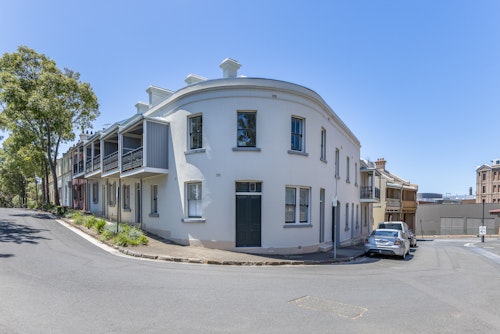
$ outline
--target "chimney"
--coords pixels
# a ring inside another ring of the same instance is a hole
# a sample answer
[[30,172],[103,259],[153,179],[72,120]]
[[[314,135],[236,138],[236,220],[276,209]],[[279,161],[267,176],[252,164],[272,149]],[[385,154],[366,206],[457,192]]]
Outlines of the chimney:
[[241,66],[241,64],[234,60],[229,58],[225,58],[219,66],[223,71],[223,78],[233,78],[237,77],[237,72],[238,70]]
[[380,158],[374,163],[376,164],[376,168],[379,170],[385,170],[386,160],[384,158]]
[[207,78],[193,74],[189,74],[185,80],[185,82],[188,86],[189,85],[203,81],[207,80]]
[[151,107],[155,106],[161,102],[162,101],[166,99],[173,94],[173,91],[172,91],[154,86],[149,86],[147,90],[146,91],[149,95],[149,107]]
[[83,132],[78,136],[80,137],[80,141],[83,142],[85,142],[88,138],[88,131],[87,133]]
[[138,114],[142,114],[148,110],[150,105],[144,102],[137,102],[135,106],[137,108],[137,112]]

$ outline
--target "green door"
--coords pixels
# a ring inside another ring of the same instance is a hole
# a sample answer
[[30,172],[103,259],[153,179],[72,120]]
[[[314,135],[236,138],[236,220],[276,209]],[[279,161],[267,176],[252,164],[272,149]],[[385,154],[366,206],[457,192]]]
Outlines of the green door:
[[261,247],[261,205],[260,182],[257,187],[255,183],[248,183],[237,183],[236,204],[236,247]]

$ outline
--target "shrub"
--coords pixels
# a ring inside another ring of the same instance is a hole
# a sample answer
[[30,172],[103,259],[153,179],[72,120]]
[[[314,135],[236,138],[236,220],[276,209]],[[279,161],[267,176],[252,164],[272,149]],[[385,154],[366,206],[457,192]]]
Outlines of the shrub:
[[106,224],[106,221],[103,219],[97,219],[93,226],[96,231],[100,234],[102,233]]
[[85,219],[83,215],[79,212],[75,212],[73,216],[74,223],[77,225],[82,225],[85,221]]
[[56,214],[58,216],[64,216],[67,210],[67,207],[61,206],[56,206],[55,209],[54,214]]

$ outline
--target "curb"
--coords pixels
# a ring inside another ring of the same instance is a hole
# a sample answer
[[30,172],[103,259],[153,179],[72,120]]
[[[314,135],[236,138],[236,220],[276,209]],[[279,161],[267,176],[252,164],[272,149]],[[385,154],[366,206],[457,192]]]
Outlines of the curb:
[[201,264],[215,265],[234,266],[276,266],[291,265],[295,266],[300,265],[323,265],[340,263],[352,261],[363,256],[362,254],[341,259],[317,260],[309,260],[299,261],[294,260],[272,261],[249,261],[227,260],[216,260],[182,257],[174,257],[166,255],[155,255],[137,252],[126,248],[111,245],[120,252],[128,256],[153,260],[182,263]]

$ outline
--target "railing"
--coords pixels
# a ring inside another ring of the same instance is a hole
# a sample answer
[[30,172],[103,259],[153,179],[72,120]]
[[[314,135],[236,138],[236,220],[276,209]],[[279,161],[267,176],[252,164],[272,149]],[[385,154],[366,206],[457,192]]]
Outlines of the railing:
[[386,206],[388,207],[395,208],[399,208],[401,207],[401,203],[400,199],[387,198],[386,201]]
[[128,153],[123,154],[122,159],[122,171],[124,172],[138,168],[142,167],[143,165],[143,147],[140,147],[136,149],[128,152]]
[[100,169],[100,154],[99,154],[95,156],[93,160],[93,171],[101,170]]
[[84,172],[84,164],[83,160],[81,161],[76,162],[78,163],[74,163],[73,168],[73,173],[74,175],[79,174]]
[[88,173],[92,172],[92,159],[87,159],[86,162],[86,169],[85,167],[86,173]]
[[103,171],[106,172],[113,170],[118,168],[118,151],[115,152],[110,154],[103,159]]
[[[360,198],[363,199],[380,199],[380,189],[376,187],[368,186],[361,186],[360,189],[361,193],[360,194]],[[374,193],[373,191],[374,189]]]

